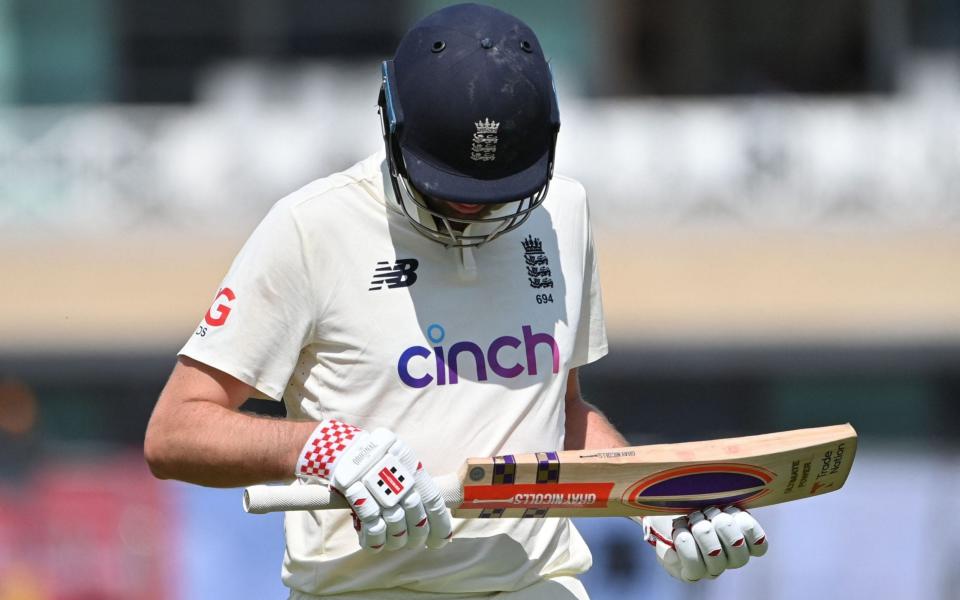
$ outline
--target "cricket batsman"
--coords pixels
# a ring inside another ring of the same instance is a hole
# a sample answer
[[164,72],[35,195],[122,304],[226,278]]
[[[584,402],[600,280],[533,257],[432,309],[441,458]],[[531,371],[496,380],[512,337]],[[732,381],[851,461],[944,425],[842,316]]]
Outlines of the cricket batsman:
[[[335,600],[491,597],[513,600],[589,598],[576,576],[590,567],[592,555],[569,519],[452,519],[430,474],[453,472],[465,458],[556,449],[610,448],[628,444],[600,412],[581,398],[576,369],[606,355],[607,345],[596,260],[585,191],[578,182],[553,173],[560,118],[550,69],[534,31],[509,14],[482,5],[462,4],[441,9],[416,23],[400,42],[394,58],[383,63],[379,106],[385,149],[348,169],[311,183],[275,204],[240,251],[203,319],[184,347],[154,410],[145,437],[145,457],[156,476],[221,488],[284,480],[328,485],[347,499],[354,511],[287,512],[282,578],[293,600],[323,598]],[[762,527],[747,513],[721,507],[678,517],[638,518],[637,541],[653,545],[660,563],[675,577],[688,581],[716,576],[766,551]],[[238,407],[252,395],[285,402],[288,418],[280,420],[240,413]]]

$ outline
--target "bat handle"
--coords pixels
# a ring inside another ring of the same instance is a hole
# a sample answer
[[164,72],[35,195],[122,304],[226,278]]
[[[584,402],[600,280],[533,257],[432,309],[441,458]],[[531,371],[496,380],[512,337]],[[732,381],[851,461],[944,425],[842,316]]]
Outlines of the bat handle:
[[[327,484],[296,482],[289,485],[256,485],[245,488],[243,494],[243,507],[245,512],[253,514],[262,514],[285,511],[341,509],[349,509],[346,501],[341,495],[331,492]],[[453,508],[463,503],[463,490],[458,477],[454,475],[447,475],[434,478],[447,507]]]

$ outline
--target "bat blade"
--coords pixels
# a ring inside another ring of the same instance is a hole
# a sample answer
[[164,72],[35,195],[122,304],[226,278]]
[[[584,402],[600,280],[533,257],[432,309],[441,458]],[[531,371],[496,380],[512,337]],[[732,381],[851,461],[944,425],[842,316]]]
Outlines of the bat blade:
[[454,516],[464,518],[563,517],[594,517],[685,513],[710,506],[760,507],[819,495],[840,489],[848,477],[856,451],[857,433],[847,424],[737,438],[601,450],[546,452],[469,459],[460,475],[463,486],[463,501],[452,509]]
[[[545,452],[468,459],[458,474],[449,474],[434,478],[445,502],[457,518],[593,517],[679,514],[713,505],[755,508],[809,497],[839,490],[848,477],[856,451],[857,433],[847,424],[736,438],[600,450]],[[328,486],[298,482],[290,486],[256,485],[245,489],[243,499],[244,511],[257,514],[290,510],[349,509],[341,495],[331,495]]]

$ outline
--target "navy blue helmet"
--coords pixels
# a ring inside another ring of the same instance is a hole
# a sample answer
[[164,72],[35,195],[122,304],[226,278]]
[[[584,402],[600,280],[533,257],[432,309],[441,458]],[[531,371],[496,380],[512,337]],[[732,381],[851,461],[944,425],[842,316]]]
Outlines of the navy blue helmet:
[[[441,9],[418,22],[403,36],[393,60],[383,61],[379,104],[392,183],[397,199],[414,227],[429,238],[449,246],[477,246],[521,225],[535,208],[544,201],[552,174],[557,134],[560,126],[556,95],[549,67],[534,32],[519,19],[491,7],[474,4],[460,4]],[[441,209],[442,201],[490,206],[478,216],[454,215]]]

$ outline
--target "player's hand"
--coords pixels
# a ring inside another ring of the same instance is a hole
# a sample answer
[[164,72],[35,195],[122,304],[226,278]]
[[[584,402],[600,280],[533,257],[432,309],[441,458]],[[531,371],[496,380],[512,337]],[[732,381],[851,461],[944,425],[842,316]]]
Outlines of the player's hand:
[[436,549],[447,544],[452,536],[451,517],[437,486],[421,465],[410,448],[387,429],[379,428],[370,432],[333,420],[327,420],[320,423],[303,449],[297,467],[297,475],[302,478],[327,480],[332,490],[344,496],[352,507],[361,547],[369,551],[394,550],[406,547],[418,548],[424,546]]
[[688,582],[694,582],[704,578],[715,578],[728,569],[740,568],[748,562],[751,556],[761,556],[767,552],[768,544],[764,530],[752,515],[735,507],[728,507],[722,511],[714,506],[700,511],[695,511],[685,516],[630,517],[643,526],[646,541],[655,547],[658,560],[667,572],[675,578]]

